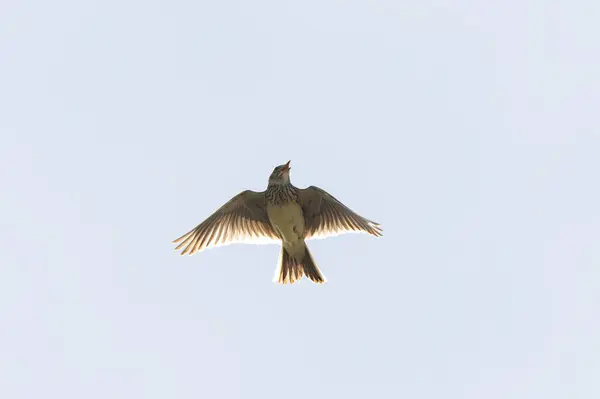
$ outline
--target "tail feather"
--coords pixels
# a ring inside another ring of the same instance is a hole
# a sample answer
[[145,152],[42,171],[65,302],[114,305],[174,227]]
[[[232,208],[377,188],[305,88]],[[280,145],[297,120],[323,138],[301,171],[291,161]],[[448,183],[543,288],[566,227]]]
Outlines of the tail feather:
[[278,266],[275,275],[274,281],[281,284],[292,284],[305,276],[317,284],[325,283],[326,279],[316,264],[310,252],[306,246],[304,258],[300,261],[290,256],[287,250],[282,246],[279,258]]
[[326,283],[326,279],[314,261],[311,253],[306,246],[306,251],[304,261],[304,273],[309,279],[318,284]]

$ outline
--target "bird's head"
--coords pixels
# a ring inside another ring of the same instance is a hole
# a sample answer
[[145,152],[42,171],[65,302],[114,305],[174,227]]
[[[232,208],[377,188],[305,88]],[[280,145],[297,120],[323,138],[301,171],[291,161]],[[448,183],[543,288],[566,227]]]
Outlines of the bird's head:
[[269,178],[269,183],[278,184],[286,184],[290,183],[289,171],[291,170],[290,163],[292,161],[288,161],[286,164],[275,167]]

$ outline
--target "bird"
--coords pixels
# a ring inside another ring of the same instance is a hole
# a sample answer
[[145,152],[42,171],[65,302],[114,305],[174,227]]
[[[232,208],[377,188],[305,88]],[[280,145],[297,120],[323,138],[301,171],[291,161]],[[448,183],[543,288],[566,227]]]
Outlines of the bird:
[[181,255],[191,255],[206,249],[234,243],[277,243],[281,248],[273,282],[281,284],[292,284],[306,277],[315,283],[322,284],[327,281],[306,245],[306,239],[323,238],[350,232],[362,232],[377,237],[383,236],[380,224],[364,218],[353,211],[323,189],[313,186],[302,189],[295,187],[290,180],[291,160],[282,165],[276,166],[270,175],[266,190],[261,192],[245,190],[235,196],[211,214],[208,218],[186,233],[172,242],[177,245],[176,251],[182,250]]

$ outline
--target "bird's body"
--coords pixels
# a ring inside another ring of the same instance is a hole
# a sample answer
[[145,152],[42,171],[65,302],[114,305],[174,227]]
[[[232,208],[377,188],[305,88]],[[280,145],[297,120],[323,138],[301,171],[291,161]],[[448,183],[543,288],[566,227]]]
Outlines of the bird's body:
[[304,218],[302,208],[295,202],[288,202],[288,203],[277,205],[272,205],[267,207],[267,213],[270,223],[281,236],[283,245],[291,255],[303,256],[304,234]]
[[274,281],[281,283],[294,283],[305,275],[316,283],[322,283],[326,281],[306,246],[305,240],[312,237],[333,235],[349,231],[361,231],[377,236],[381,236],[381,229],[377,223],[362,218],[326,192],[314,186],[304,189],[299,189],[291,184],[289,177],[289,163],[276,167],[269,179],[269,184],[265,192],[255,192],[248,190],[240,193],[194,229],[174,241],[179,244],[176,249],[184,248],[182,254],[192,254],[206,248],[236,242],[253,241],[260,238],[269,238],[280,242],[282,247]]

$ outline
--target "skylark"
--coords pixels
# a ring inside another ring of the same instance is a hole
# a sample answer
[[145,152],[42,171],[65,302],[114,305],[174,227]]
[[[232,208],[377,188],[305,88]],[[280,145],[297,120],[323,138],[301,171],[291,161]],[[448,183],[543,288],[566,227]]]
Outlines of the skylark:
[[316,264],[304,241],[311,238],[320,238],[350,232],[364,232],[378,237],[383,234],[379,224],[361,217],[325,191],[313,185],[301,190],[290,183],[290,160],[286,164],[275,167],[269,178],[267,190],[260,192],[248,190],[239,193],[196,227],[174,241],[179,244],[175,250],[183,249],[180,255],[190,255],[208,248],[238,242],[259,242],[269,241],[282,245],[275,276],[273,281],[282,284],[293,283],[305,276],[316,283],[325,283],[326,279]]

